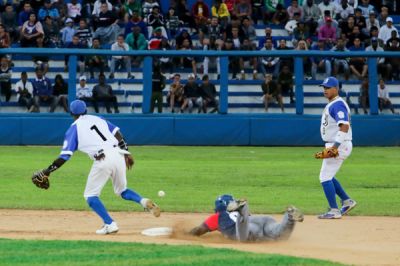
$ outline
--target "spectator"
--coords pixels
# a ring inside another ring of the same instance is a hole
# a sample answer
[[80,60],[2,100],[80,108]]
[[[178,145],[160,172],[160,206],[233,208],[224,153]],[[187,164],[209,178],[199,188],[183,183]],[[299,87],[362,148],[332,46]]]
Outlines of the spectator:
[[188,108],[189,113],[192,113],[193,109],[194,106],[197,105],[199,109],[198,108],[198,113],[200,113],[202,109],[202,101],[197,83],[195,81],[195,75],[193,74],[189,74],[188,76],[188,80],[183,89],[184,89],[184,102],[181,108],[183,110],[185,110],[187,106]]
[[[340,4],[337,4],[334,10],[334,11],[336,14],[336,20],[340,23],[346,21],[349,16],[354,14],[354,10],[353,6],[349,5],[348,0],[340,0]],[[333,16],[334,12],[333,14],[331,10],[331,13]]]
[[50,47],[60,47],[60,32],[58,24],[52,20],[50,16],[47,16],[44,21],[43,26],[44,34],[45,38],[44,41],[45,46]]
[[[340,69],[342,68],[345,76],[346,81],[347,80],[349,79],[350,71],[348,62],[347,58],[343,57],[335,57],[333,62],[334,66],[333,71],[333,75],[337,75],[338,74]],[[348,52],[349,50],[345,47],[345,43],[343,39],[338,39],[337,42],[336,46],[331,49],[331,51],[344,52]]]
[[289,35],[292,35],[294,30],[297,26],[298,22],[301,20],[300,13],[296,12],[293,16],[293,18],[287,22],[285,26],[285,30],[287,31]]
[[391,102],[389,95],[389,91],[385,84],[385,83],[384,79],[379,79],[379,83],[377,87],[378,91],[378,95],[379,107],[380,112],[382,112],[384,108],[386,108],[390,109],[393,114],[397,114],[396,113]]
[[92,33],[90,27],[88,27],[88,26],[85,19],[80,19],[79,22],[79,26],[76,30],[75,33],[79,38],[80,43],[86,48],[88,48],[92,43]]
[[[203,65],[203,73],[208,75],[209,71],[209,64],[210,62],[214,63],[217,69],[217,73],[220,73],[220,70],[219,57],[209,57],[205,56],[204,58]],[[217,42],[214,36],[209,39],[205,39],[203,43],[203,50],[206,51],[215,51],[220,50],[219,44]]]
[[31,13],[28,20],[23,24],[21,31],[21,37],[20,44],[21,42],[21,47],[35,47],[36,45],[36,39],[40,36],[44,36],[44,33],[42,25],[39,21],[37,21],[35,13]]
[[309,29],[310,36],[311,35],[315,35],[318,24],[317,22],[321,15],[321,12],[317,5],[315,4],[314,0],[306,0],[303,4],[303,19],[306,25]]
[[[388,61],[388,65],[392,66],[392,78],[395,80],[400,80],[400,58],[398,57],[389,57],[385,59]],[[391,45],[386,47],[385,51],[396,52],[400,52],[400,40],[396,38],[391,41]]]
[[234,28],[238,29],[238,36],[244,37],[244,33],[241,26],[241,22],[240,19],[237,18],[239,17],[233,16],[231,18],[231,23],[227,25],[227,26],[224,31],[224,40],[229,39],[233,39],[232,32]]
[[211,22],[210,24],[205,26],[200,29],[199,37],[200,43],[203,43],[204,38],[210,40],[208,39],[212,38],[216,40],[222,40],[223,37],[222,36],[223,30],[221,26],[218,22],[218,18],[217,17],[213,17],[211,18]]
[[[367,76],[368,66],[366,63],[366,58],[362,57],[351,57],[349,62],[349,66],[352,73],[360,80]],[[348,50],[352,52],[363,51],[365,50],[363,46],[361,45],[361,41],[359,38],[355,38],[353,42],[353,46],[351,46]]]
[[[257,57],[249,57],[245,56],[247,57],[240,57],[240,61],[241,75],[241,79],[244,80],[245,78],[245,64],[247,61],[252,68],[253,70],[253,79],[256,80],[257,78],[258,71],[257,70],[258,66],[257,61]],[[243,43],[240,48],[241,51],[252,51],[256,49],[254,47],[248,38],[244,38]]]
[[[229,69],[232,73],[232,80],[238,79],[237,78],[237,74],[239,71],[240,64],[239,63],[239,58],[234,56],[229,56],[231,57],[228,57],[229,62],[228,67]],[[227,51],[232,51],[237,50],[234,48],[233,41],[230,39],[226,39],[223,45],[222,50]]]
[[[262,66],[261,68],[264,75],[267,73],[272,73],[273,77],[277,77],[280,69],[280,61],[279,57],[277,57],[265,56],[261,58]],[[260,50],[265,51],[271,51],[275,50],[272,43],[272,39],[267,39],[265,43],[265,46]]]
[[68,85],[64,80],[61,74],[57,74],[55,77],[55,82],[53,86],[53,97],[54,95],[56,101],[56,105],[59,104],[63,107],[64,111],[68,113],[69,112],[68,107]]
[[[337,32],[337,37],[338,35],[338,30],[339,24],[331,15],[331,14],[329,10],[326,10],[322,17],[318,20],[318,29],[322,27],[322,26],[326,24],[326,19],[330,18],[332,21],[332,25]],[[353,17],[355,16],[351,15],[349,16],[353,16]]]
[[[9,48],[11,43],[10,36],[3,24],[0,24],[0,48]],[[5,55],[0,55],[0,57],[3,57]]]
[[11,96],[11,84],[12,70],[10,66],[9,61],[6,57],[2,57],[0,60],[0,86],[1,94],[6,96],[5,97],[5,101],[9,103]]
[[[81,49],[88,48],[86,47],[80,43],[78,35],[74,35],[72,41],[66,45],[66,48],[73,49]],[[83,55],[79,55],[81,56],[78,56],[78,68],[81,76],[82,74],[83,76],[85,69],[85,58]],[[67,54],[65,57],[65,63],[64,70],[67,71],[68,69],[69,57]]]
[[384,6],[382,6],[381,9],[381,11],[379,15],[378,16],[378,20],[381,27],[385,25],[386,25],[386,20],[389,16],[389,11],[388,7]]
[[175,113],[175,107],[177,104],[180,108],[180,112],[183,113],[185,109],[182,109],[183,104],[184,102],[184,93],[183,84],[181,84],[180,79],[181,78],[180,74],[175,74],[173,78],[173,82],[170,86],[170,89],[167,96],[167,102],[169,102],[170,110],[171,108],[171,113]]
[[142,6],[142,12],[144,19],[145,17],[146,22],[148,22],[147,19],[150,14],[151,14],[152,10],[154,7],[158,7],[159,9],[159,3],[157,1],[151,0],[144,0]]
[[272,19],[272,23],[276,24],[277,25],[285,25],[287,22],[289,18],[289,16],[286,10],[282,4],[278,4],[276,7],[276,10],[273,15]]
[[254,47],[258,47],[258,41],[255,28],[254,28],[249,17],[244,17],[242,21],[242,29],[244,34],[244,38],[247,38],[251,42]]
[[195,20],[191,13],[187,7],[187,5],[186,0],[178,0],[177,3],[176,8],[176,12],[180,20],[184,22],[184,24],[189,26],[191,30],[196,30],[196,25]]
[[270,27],[266,27],[265,30],[265,36],[260,40],[259,45],[259,49],[263,48],[267,39],[272,39],[272,29]]
[[112,4],[107,0],[96,0],[93,6],[92,16],[96,18],[98,18],[99,17],[102,10],[102,4],[105,4],[106,6],[106,10],[112,11]]
[[192,14],[195,20],[195,22],[198,28],[200,28],[206,24],[210,14],[208,5],[202,0],[198,0],[193,4],[192,9]]
[[[311,71],[312,75],[312,79],[317,80],[316,75],[318,70],[324,70],[325,72],[324,76],[327,77],[331,76],[332,67],[331,60],[329,57],[325,56],[321,57],[311,57],[312,66]],[[316,45],[312,46],[312,50],[321,51],[325,51],[330,50],[326,47],[325,43],[321,40],[319,40]]]
[[141,33],[147,38],[149,36],[146,23],[141,19],[143,18],[139,16],[139,13],[135,12],[133,12],[131,18],[125,26],[125,36],[132,32],[133,27],[138,26],[140,27],[141,31]]
[[361,3],[356,7],[359,8],[361,11],[363,16],[366,18],[368,17],[371,11],[375,11],[375,10],[374,6],[369,4],[370,0],[361,0]]
[[164,18],[162,14],[160,13],[160,9],[157,5],[152,8],[152,12],[148,15],[147,19],[147,23],[150,28],[149,34],[151,35],[147,37],[150,37],[152,34],[153,30],[157,28],[161,28],[163,35],[166,38],[168,38],[167,32],[166,31]]
[[326,21],[325,25],[321,26],[318,33],[318,40],[320,40],[324,41],[327,46],[329,47],[335,44],[336,42],[336,30],[332,25],[332,18],[328,17],[324,20]]
[[202,111],[207,114],[207,107],[210,106],[214,106],[214,108],[209,112],[212,113],[217,112],[219,103],[217,99],[216,100],[217,95],[217,92],[215,87],[211,82],[210,84],[208,75],[204,75],[202,79],[202,83],[199,87],[199,91],[202,98]]
[[[88,66],[90,74],[90,79],[93,79],[94,77],[94,70],[95,68],[99,69],[100,74],[102,74],[104,73],[104,69],[106,66],[106,59],[104,56],[96,55],[90,55],[92,56],[88,56],[86,60],[86,65]],[[98,38],[94,38],[93,41],[91,49],[102,49],[100,45],[100,41]]]
[[61,30],[62,32],[62,38],[61,40],[64,46],[65,46],[69,43],[72,42],[73,36],[75,35],[76,31],[73,27],[73,21],[71,18],[67,18],[65,22],[65,27]]
[[245,17],[250,18],[252,17],[252,9],[250,1],[244,0],[237,0],[234,10],[234,12],[233,14],[241,20],[243,20]]
[[18,39],[19,35],[18,29],[17,16],[12,5],[10,4],[6,4],[5,9],[5,10],[1,15],[0,19],[5,29],[10,35],[12,42],[16,41]]
[[304,21],[301,20],[297,22],[297,26],[294,28],[293,32],[293,36],[295,40],[304,40],[308,42],[311,42],[310,37],[310,31],[308,27]]
[[293,74],[290,70],[288,66],[284,66],[282,69],[281,73],[279,74],[278,79],[277,81],[281,92],[284,94],[282,95],[289,95],[290,99],[290,103],[292,104],[295,102],[294,99],[293,84],[294,86]]
[[295,13],[298,13],[299,15],[299,19],[302,19],[303,17],[303,9],[298,5],[298,1],[296,0],[292,0],[290,5],[287,9],[287,12],[289,16],[289,19],[294,19]]
[[93,37],[98,37],[100,40],[101,44],[109,44],[115,42],[116,39],[120,31],[120,29],[118,25],[117,26],[118,20],[114,12],[110,11],[108,8],[108,4],[106,3],[102,3],[101,6],[101,10],[97,18],[95,16],[93,21],[96,27],[96,31],[94,33]]
[[268,112],[268,105],[271,101],[276,100],[278,103],[280,107],[282,112],[284,112],[284,108],[282,96],[280,89],[276,81],[274,81],[271,74],[267,74],[266,73],[264,82],[261,87],[263,92],[262,100],[263,100],[265,108],[265,111]]
[[334,2],[329,0],[323,0],[318,6],[319,9],[321,14],[325,14],[325,11],[329,11],[330,16],[333,16],[336,8]]
[[72,19],[76,23],[80,22],[82,17],[82,5],[76,0],[71,0],[71,2],[69,3],[67,3],[67,16]]
[[[307,80],[311,79],[311,60],[309,57],[305,56],[302,57],[303,63],[304,75]],[[294,49],[301,51],[307,51],[308,49],[307,41],[301,40],[297,43],[297,47]],[[290,71],[290,66],[289,69]]]
[[369,107],[369,81],[368,77],[365,77],[363,80],[359,90],[360,91],[359,102],[363,110],[364,114],[368,114],[367,108]]
[[181,24],[183,24],[183,22],[179,20],[179,18],[177,14],[176,13],[175,9],[171,7],[171,9],[170,7],[168,13],[166,16],[166,25],[168,30],[168,34],[169,38],[174,39],[175,39],[176,35],[178,32],[180,28]]
[[[400,42],[400,38],[398,36],[396,31],[394,30],[393,29],[391,36],[391,38],[387,40],[387,41],[385,45],[385,47],[390,47],[394,45],[396,47]],[[393,41],[396,41],[396,44],[393,44]]]
[[50,16],[54,21],[58,21],[60,19],[60,15],[58,10],[56,8],[52,7],[52,3],[51,0],[45,0],[44,2],[44,6],[39,10],[38,15],[39,20],[43,22],[46,17],[46,16]]
[[[168,69],[170,74],[172,74],[174,71],[174,64],[172,61],[171,57],[165,56],[159,58],[159,63],[161,70],[161,72],[165,73],[167,70]],[[167,39],[163,38],[160,43],[159,50],[164,50],[162,51],[171,50],[171,46],[169,44]]]
[[[294,64],[293,62],[293,58],[291,57],[284,57],[280,58],[280,63],[279,67],[281,68],[285,65],[289,66],[291,70],[292,69],[293,69]],[[276,50],[292,50],[292,48],[288,47],[285,39],[281,39],[280,41],[279,39],[279,44]]]
[[252,0],[251,2],[250,0],[252,7],[252,19],[253,23],[257,25],[259,20],[263,20],[264,14],[264,10],[263,12],[264,6],[264,0]]
[[79,84],[76,89],[76,97],[77,99],[85,101],[87,103],[91,103],[93,102],[93,98],[92,89],[90,89],[86,82],[86,76],[80,76],[79,79]]
[[[192,56],[184,56],[178,58],[180,67],[182,68],[191,67],[194,74],[197,75],[197,70],[195,58]],[[185,39],[183,42],[182,46],[179,50],[189,51],[189,53],[192,49],[192,47],[189,41],[190,40]]]
[[128,18],[133,16],[133,13],[135,13],[139,16],[141,16],[142,10],[142,5],[140,0],[127,0],[123,6],[122,5],[122,9],[125,15],[125,20],[126,22],[130,19]]
[[214,4],[211,9],[212,13],[212,17],[217,17],[218,19],[221,23],[222,28],[226,28],[225,27],[228,23],[230,18],[230,14],[226,4],[221,1],[222,0],[216,0],[214,3]]
[[224,3],[226,4],[228,11],[232,17],[232,15],[233,15],[236,2],[236,0],[225,0]]
[[152,81],[152,90],[151,103],[150,112],[154,114],[154,109],[157,104],[157,109],[158,113],[162,113],[163,103],[163,96],[162,91],[164,90],[165,86],[165,78],[162,74],[160,70],[160,66],[156,64],[153,68]]
[[398,35],[398,31],[397,30],[393,25],[393,20],[391,17],[387,17],[386,20],[386,25],[382,26],[379,31],[378,39],[382,40],[384,44],[390,39],[392,35],[392,31],[396,31],[396,35]]
[[366,38],[366,36],[360,31],[359,26],[355,25],[353,28],[353,30],[349,36],[348,37],[347,43],[347,47],[349,47],[353,45],[355,39],[360,39],[361,43],[363,44]]
[[[36,55],[32,56],[33,61],[35,65],[35,67],[39,67],[42,71],[44,76],[45,75],[46,75],[49,69],[49,56],[45,54],[41,55]],[[40,48],[45,48],[44,38],[41,36],[36,39],[37,47]]]
[[352,33],[355,26],[355,19],[353,15],[349,15],[346,21],[347,22],[342,22],[340,26],[341,32],[341,37],[347,39],[349,38]]
[[31,5],[29,1],[28,1],[23,4],[23,9],[18,15],[18,26],[23,26],[24,23],[29,20],[30,14],[34,12],[33,11]]
[[110,108],[110,103],[112,103],[113,104],[115,113],[119,113],[118,104],[116,96],[113,95],[113,92],[112,87],[105,82],[105,75],[101,73],[100,75],[99,73],[99,84],[95,85],[92,92],[93,98],[93,103],[95,111],[97,114],[99,112],[98,105],[99,102],[104,102],[104,104],[106,108],[107,113],[112,113],[112,112]]
[[[114,80],[114,76],[115,70],[119,68],[119,66],[125,66],[125,69],[128,73],[127,79],[132,79],[135,77],[131,75],[131,61],[130,56],[126,55],[113,55],[111,59],[110,74],[109,78]],[[111,46],[111,50],[114,51],[129,51],[129,45],[124,41],[124,37],[121,33],[121,35],[119,35],[116,42]]]
[[[265,0],[265,7],[264,20],[264,24],[268,24],[268,22],[273,22],[273,18],[277,10],[278,9],[282,9],[285,1],[281,0],[276,1],[272,0]],[[279,21],[278,25],[280,23]],[[286,13],[287,15],[287,12]]]
[[[389,61],[388,63],[387,63],[384,57],[378,57],[377,60],[378,66],[377,64],[378,72],[382,77],[382,78],[387,80],[391,79],[392,71],[392,66]],[[384,50],[383,48],[379,46],[378,41],[379,40],[375,37],[374,37],[372,38],[371,39],[371,45],[366,48],[365,51],[370,52],[383,52]]]
[[[156,28],[155,30],[154,28],[153,34],[148,43],[148,49],[151,50],[155,50],[159,49],[161,43],[163,39],[167,39],[162,35],[162,29],[160,28]],[[178,49],[178,43],[176,46],[176,49]]]
[[[140,27],[137,26],[133,28],[133,32],[127,35],[125,39],[125,41],[128,45],[130,50],[146,50],[148,45],[147,41],[145,37],[141,32],[140,34]],[[144,58],[141,56],[137,56],[133,57],[133,64],[136,66],[140,66],[141,62]]]
[[361,9],[357,8],[355,10],[354,17],[355,21],[355,25],[359,27],[360,31],[365,32],[366,26],[366,19],[362,14]]
[[40,103],[45,103],[50,104],[50,112],[53,113],[56,107],[57,103],[55,97],[53,96],[53,92],[52,85],[50,79],[49,79],[43,75],[43,73],[42,69],[37,67],[35,70],[36,76],[32,83],[33,87],[33,108],[31,108],[32,112],[40,112]]
[[240,32],[238,28],[232,28],[231,36],[232,42],[233,40],[233,45],[236,50],[239,50],[241,46],[243,41],[243,36],[245,35],[240,35],[239,32]]
[[27,72],[23,71],[22,73],[21,71],[21,80],[17,82],[15,86],[15,90],[17,94],[17,100],[20,105],[26,107],[29,112],[31,112],[31,108],[33,105],[33,88],[32,84],[28,79]]
[[378,30],[380,29],[380,25],[378,20],[376,19],[376,15],[374,11],[372,11],[371,13],[370,11],[369,17],[366,21],[366,33],[369,33],[371,29],[371,27],[375,26]]

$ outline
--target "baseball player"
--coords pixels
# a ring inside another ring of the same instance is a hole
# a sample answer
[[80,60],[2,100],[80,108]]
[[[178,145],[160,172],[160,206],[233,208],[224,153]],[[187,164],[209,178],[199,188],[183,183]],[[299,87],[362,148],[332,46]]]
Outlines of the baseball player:
[[[154,202],[147,198],[143,198],[137,193],[127,187],[126,168],[131,169],[134,162],[127,145],[118,127],[107,121],[99,117],[86,114],[87,110],[85,102],[80,100],[75,100],[70,105],[70,112],[75,120],[66,132],[64,142],[60,156],[47,168],[35,174],[32,179],[37,186],[36,180],[46,179],[53,172],[62,166],[73,154],[77,150],[84,152],[94,161],[88,177],[84,193],[84,196],[89,206],[100,216],[104,223],[103,227],[95,232],[98,234],[103,235],[117,232],[119,228],[116,223],[110,216],[105,207],[99,198],[101,192],[107,181],[111,178],[114,191],[117,195],[120,195],[123,199],[133,201],[140,204],[147,210],[151,212],[156,217],[160,216],[160,209]],[[49,182],[46,186],[41,188],[49,188]]]
[[280,240],[285,240],[289,238],[295,226],[296,221],[302,222],[304,218],[302,212],[293,206],[289,206],[286,211],[280,224],[277,222],[270,216],[250,216],[247,201],[242,199],[240,200],[235,200],[232,195],[225,194],[217,198],[215,202],[215,214],[210,216],[200,225],[194,228],[190,232],[191,235],[199,236],[212,231],[218,230],[226,237],[233,240],[246,241]]
[[[339,182],[335,177],[345,159],[351,154],[352,148],[352,134],[350,116],[350,109],[346,102],[338,96],[339,82],[335,77],[327,77],[321,85],[324,89],[324,95],[329,101],[322,114],[320,130],[322,139],[325,143],[325,149],[321,152],[315,153],[315,158],[319,159],[323,159],[322,166],[320,172],[320,180],[330,208],[328,212],[318,216],[321,219],[338,219],[346,214],[356,206],[356,202],[349,197]],[[336,194],[340,197],[342,204],[340,211],[336,201]]]

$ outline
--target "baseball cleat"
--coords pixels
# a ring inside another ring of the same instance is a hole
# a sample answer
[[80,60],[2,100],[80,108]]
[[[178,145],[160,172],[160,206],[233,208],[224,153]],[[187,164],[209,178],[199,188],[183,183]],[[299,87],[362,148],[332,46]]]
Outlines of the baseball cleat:
[[159,217],[161,212],[161,211],[158,205],[153,202],[152,200],[148,199],[145,202],[144,206],[145,210],[150,212],[151,213],[156,217]]
[[240,199],[238,200],[230,201],[227,207],[227,211],[230,212],[235,211],[239,211],[246,203],[247,205],[247,200],[245,199]]
[[342,217],[341,213],[339,209],[330,209],[329,211],[325,213],[318,216],[319,219],[340,219]]
[[291,205],[287,207],[286,211],[288,215],[289,219],[289,220],[293,221],[302,222],[304,221],[304,216],[302,212],[299,209],[292,205]]
[[117,233],[119,229],[116,223],[114,221],[110,224],[104,224],[102,228],[98,230],[96,230],[96,234],[103,235],[115,233]]
[[355,206],[356,208],[357,202],[351,199],[348,199],[342,202],[342,207],[340,211],[341,213],[341,215],[345,215],[351,211]]

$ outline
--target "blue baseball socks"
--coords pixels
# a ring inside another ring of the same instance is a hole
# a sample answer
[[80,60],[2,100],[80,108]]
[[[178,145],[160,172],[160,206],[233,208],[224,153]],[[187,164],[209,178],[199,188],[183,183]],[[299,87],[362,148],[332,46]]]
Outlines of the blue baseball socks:
[[98,214],[103,220],[104,224],[110,224],[114,221],[113,220],[109,215],[105,207],[99,198],[100,197],[94,196],[92,197],[88,197],[87,200],[88,205],[92,208],[92,210]]

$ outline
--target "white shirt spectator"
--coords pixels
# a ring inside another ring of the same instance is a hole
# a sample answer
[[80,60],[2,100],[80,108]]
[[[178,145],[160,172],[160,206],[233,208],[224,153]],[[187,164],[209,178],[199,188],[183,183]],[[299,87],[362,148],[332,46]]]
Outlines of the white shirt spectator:
[[366,19],[366,28],[368,32],[369,32],[372,26],[374,26],[378,28],[378,32],[380,29],[380,25],[378,19],[375,18],[374,22],[372,23],[370,19],[368,19],[370,18]]
[[379,31],[378,38],[384,42],[382,43],[386,43],[388,39],[392,38],[391,37],[391,33],[394,29],[397,33],[398,36],[398,31],[392,24],[389,28],[387,24],[381,27]]
[[[96,15],[94,16],[98,17],[101,10],[101,0],[96,0],[95,4],[94,2],[93,12],[92,10],[92,15]],[[109,0],[106,0],[107,6],[108,6],[108,10],[111,11],[112,9],[112,5],[107,1]]]
[[335,11],[335,17],[338,13],[341,19],[346,20],[350,14],[354,14],[354,8],[352,6],[348,4],[348,5],[344,10],[341,4],[337,5],[335,7],[334,13]]
[[319,8],[321,12],[321,16],[323,17],[324,16],[324,12],[327,10],[329,10],[332,17],[334,16],[335,7],[334,3],[330,2],[329,5],[325,5],[324,2],[322,2],[318,5],[318,9]]
[[19,100],[20,96],[20,94],[18,92],[25,89],[33,96],[33,86],[32,84],[28,79],[25,84],[21,80],[17,82],[14,89],[18,94],[17,95],[17,101]]
[[92,97],[92,89],[90,89],[86,84],[85,87],[81,87],[81,85],[79,84],[76,89],[76,97],[79,99],[86,97]]
[[73,18],[78,17],[76,16],[81,16],[81,13],[82,7],[80,3],[78,3],[75,5],[71,4],[73,3],[68,3],[67,6],[68,13],[68,17]]
[[389,92],[386,86],[385,85],[384,89],[380,89],[380,85],[378,83],[377,87],[378,91],[378,98],[382,98],[386,100],[390,100],[389,93]]
[[290,35],[293,34],[294,29],[298,26],[297,25],[298,21],[294,19],[290,20],[286,23],[285,28],[286,32],[287,30]]
[[[119,42],[116,42],[112,44],[111,49],[113,51],[129,51],[129,46],[128,44],[124,42],[122,45],[122,46],[117,43]],[[118,59],[122,59],[122,56],[112,56],[113,58]]]
[[[384,52],[384,49],[378,45],[377,45],[375,49],[371,44],[370,46],[368,46],[365,50],[365,51],[370,52]],[[385,58],[384,57],[380,57],[379,59],[378,57],[378,64],[384,63],[385,62]]]

